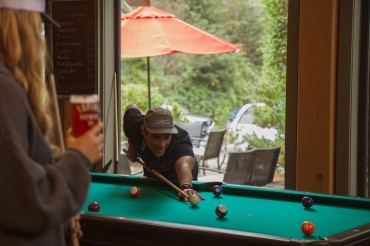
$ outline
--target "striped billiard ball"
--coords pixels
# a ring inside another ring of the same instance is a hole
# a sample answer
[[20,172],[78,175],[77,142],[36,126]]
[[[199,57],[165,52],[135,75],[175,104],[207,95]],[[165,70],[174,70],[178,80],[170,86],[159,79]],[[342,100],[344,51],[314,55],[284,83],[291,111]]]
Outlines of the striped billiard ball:
[[139,196],[140,194],[140,189],[138,187],[134,186],[130,188],[129,193],[131,196],[131,197],[135,198]]
[[227,207],[226,207],[223,205],[218,205],[216,208],[216,214],[219,218],[223,218],[225,215],[226,217],[226,215],[228,211]]

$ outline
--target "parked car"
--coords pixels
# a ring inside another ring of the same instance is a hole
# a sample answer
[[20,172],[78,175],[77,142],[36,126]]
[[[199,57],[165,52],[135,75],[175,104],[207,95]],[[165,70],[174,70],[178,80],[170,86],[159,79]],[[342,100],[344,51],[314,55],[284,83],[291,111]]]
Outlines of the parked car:
[[[210,117],[203,115],[192,113],[181,105],[178,105],[178,106],[182,113],[183,118],[179,120],[180,122],[197,123],[201,123],[203,124],[201,137],[207,136],[209,132],[213,129],[215,124],[214,120]],[[164,104],[160,105],[161,108],[165,108],[171,111],[172,113],[173,108],[173,104]]]
[[257,107],[266,107],[265,103],[255,103],[257,104],[248,103],[239,108],[233,112],[232,120],[229,124],[229,139],[231,138],[234,145],[244,149],[248,147],[248,144],[245,139],[245,135],[251,135],[255,134],[259,138],[264,138],[273,141],[277,138],[277,130],[273,128],[267,128],[261,127],[255,124],[254,120],[255,116],[253,114],[253,110]]

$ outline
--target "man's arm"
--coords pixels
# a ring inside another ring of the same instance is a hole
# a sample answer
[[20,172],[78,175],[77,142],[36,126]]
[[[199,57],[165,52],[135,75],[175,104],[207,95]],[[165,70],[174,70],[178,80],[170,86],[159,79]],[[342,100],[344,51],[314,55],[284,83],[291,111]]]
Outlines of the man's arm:
[[[133,145],[131,141],[128,136],[126,136],[128,141],[128,147],[126,153],[127,158],[132,162],[136,162],[136,157],[137,157],[134,146]],[[130,104],[126,106],[125,110],[125,114],[123,118],[124,119],[125,119],[126,113],[129,109],[134,108],[138,108],[136,104]],[[124,126],[123,128],[123,129],[126,134],[125,130],[125,128]],[[125,126],[125,124],[123,125]]]
[[137,157],[134,147],[129,139],[128,140],[128,147],[126,152],[126,156],[131,162],[135,162],[137,161]]
[[[189,156],[184,156],[182,157],[181,157],[176,160],[175,167],[180,188],[189,185],[189,189],[184,189],[184,192],[188,194],[189,196],[194,194],[198,194],[192,189],[192,170],[195,164],[195,161],[193,157]],[[185,197],[180,193],[179,196],[183,196],[182,197],[186,202],[188,198]]]

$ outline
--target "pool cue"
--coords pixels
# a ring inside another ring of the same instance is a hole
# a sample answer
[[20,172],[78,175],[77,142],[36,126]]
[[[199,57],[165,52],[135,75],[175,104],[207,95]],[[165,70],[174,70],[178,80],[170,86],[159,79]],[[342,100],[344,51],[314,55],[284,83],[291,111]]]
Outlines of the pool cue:
[[[154,169],[147,166],[145,163],[140,157],[136,157],[137,161],[146,169],[154,174],[159,178],[161,179],[173,188],[180,193],[184,195],[188,198],[189,198],[189,194],[188,196],[184,191],[179,188],[174,184],[158,172]],[[205,198],[201,196],[201,195],[197,193],[200,199],[205,200]],[[123,148],[123,150],[126,154],[127,153],[127,149],[125,148]]]
[[64,138],[63,136],[61,122],[59,108],[57,98],[57,94],[56,89],[54,76],[52,75],[50,75],[50,79],[51,93],[54,106],[56,120],[56,124],[57,128],[58,138],[60,145],[61,150],[64,154],[65,150]]
[[[137,161],[146,169],[152,173],[165,182],[177,191],[188,198],[189,198],[189,195],[187,194],[182,190],[166,178],[154,169],[147,166],[143,160],[139,157],[136,157]],[[127,153],[127,149],[125,148],[123,148],[123,150],[126,154]]]
[[118,94],[118,88],[116,76],[116,73],[114,73],[113,84],[114,82],[114,158],[114,173],[116,174],[118,173],[119,153],[119,139],[118,120],[118,97],[117,92]]
[[[62,153],[66,152],[65,151],[64,137],[63,136],[61,122],[59,109],[57,97],[54,75],[52,73],[50,76],[50,80],[51,94],[54,106],[55,114],[56,118],[56,122],[58,137]],[[71,235],[71,240],[72,246],[79,246],[79,242],[77,237],[77,233],[73,233],[73,229],[76,228],[76,224],[73,218],[70,219]]]

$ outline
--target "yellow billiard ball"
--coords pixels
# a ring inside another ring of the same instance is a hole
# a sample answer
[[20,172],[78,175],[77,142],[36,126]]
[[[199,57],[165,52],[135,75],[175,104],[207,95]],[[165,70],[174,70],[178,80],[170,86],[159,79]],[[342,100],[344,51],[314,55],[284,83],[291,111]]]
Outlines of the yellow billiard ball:
[[197,206],[199,204],[200,200],[199,196],[198,196],[194,194],[195,195],[191,195],[189,198],[189,203],[193,206]]

